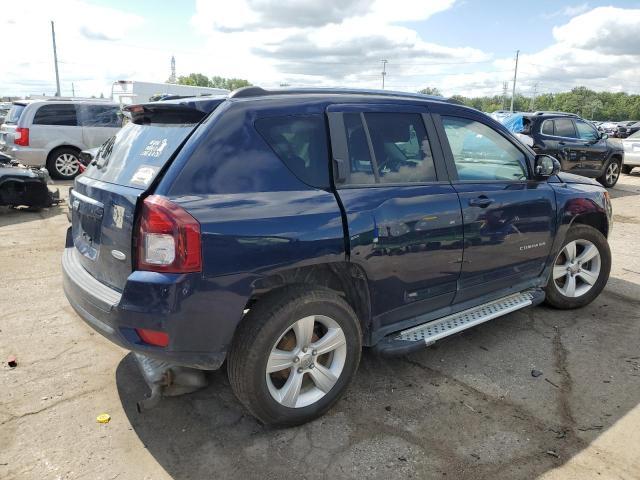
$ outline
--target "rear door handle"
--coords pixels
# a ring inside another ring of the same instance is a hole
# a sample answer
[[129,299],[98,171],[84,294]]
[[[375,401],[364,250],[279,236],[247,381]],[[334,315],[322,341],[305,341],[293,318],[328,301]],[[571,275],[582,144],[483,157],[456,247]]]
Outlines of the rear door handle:
[[472,206],[476,206],[481,208],[485,208],[494,202],[494,199],[489,198],[483,195],[476,198],[470,199],[469,201],[469,205]]

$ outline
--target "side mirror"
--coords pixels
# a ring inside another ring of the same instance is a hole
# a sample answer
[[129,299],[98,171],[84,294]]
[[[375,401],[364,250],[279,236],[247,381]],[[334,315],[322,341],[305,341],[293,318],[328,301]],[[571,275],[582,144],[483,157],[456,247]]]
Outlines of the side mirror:
[[600,138],[602,139],[606,139],[610,136],[607,133],[603,132],[602,133]]
[[536,177],[543,178],[547,178],[557,174],[561,168],[560,162],[555,158],[549,155],[539,154],[535,158],[534,170]]

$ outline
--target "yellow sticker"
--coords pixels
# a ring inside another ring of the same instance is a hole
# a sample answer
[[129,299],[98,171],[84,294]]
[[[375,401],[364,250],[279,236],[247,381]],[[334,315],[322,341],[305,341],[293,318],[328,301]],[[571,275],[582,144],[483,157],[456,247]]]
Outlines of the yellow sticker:
[[96,419],[98,421],[96,422],[102,423],[104,424],[109,422],[111,418],[109,414],[105,413],[98,415]]

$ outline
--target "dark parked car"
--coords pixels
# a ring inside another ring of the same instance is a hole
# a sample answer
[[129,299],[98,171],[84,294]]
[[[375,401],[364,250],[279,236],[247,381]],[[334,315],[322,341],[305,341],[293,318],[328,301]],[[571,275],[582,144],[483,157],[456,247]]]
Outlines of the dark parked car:
[[522,133],[533,138],[533,150],[537,153],[552,155],[560,161],[562,171],[568,172],[597,179],[604,187],[612,187],[617,183],[623,162],[623,150],[619,144],[609,141],[606,134],[600,132],[589,122],[576,115],[559,112],[537,112],[530,114],[525,114],[525,125]]
[[617,127],[616,136],[618,138],[626,138],[638,131],[640,131],[640,121],[628,121],[626,122],[620,122]]
[[62,261],[65,294],[73,307],[88,324],[110,340],[134,352],[153,391],[146,408],[174,386],[186,369],[219,369],[225,362],[233,391],[250,412],[266,424],[291,425],[306,422],[325,413],[345,391],[357,369],[363,345],[385,355],[404,354],[501,315],[544,301],[563,310],[584,306],[596,298],[607,283],[611,260],[607,239],[613,215],[608,193],[592,179],[559,172],[559,162],[548,155],[535,155],[500,124],[480,112],[441,99],[392,92],[318,89],[270,91],[251,86],[219,98],[173,100],[124,107],[131,120],[99,152],[84,174],[76,178],[72,196],[72,220]]

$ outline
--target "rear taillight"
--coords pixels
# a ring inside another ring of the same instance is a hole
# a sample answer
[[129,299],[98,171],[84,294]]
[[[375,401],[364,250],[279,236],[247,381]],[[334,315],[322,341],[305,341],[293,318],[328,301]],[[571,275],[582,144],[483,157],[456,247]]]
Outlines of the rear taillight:
[[29,129],[27,128],[16,128],[15,133],[14,140],[14,144],[20,146],[29,146]]
[[145,199],[142,208],[137,241],[138,250],[137,269],[148,271],[179,273],[198,272],[202,270],[200,225],[193,217],[182,208],[162,196],[152,195]]

